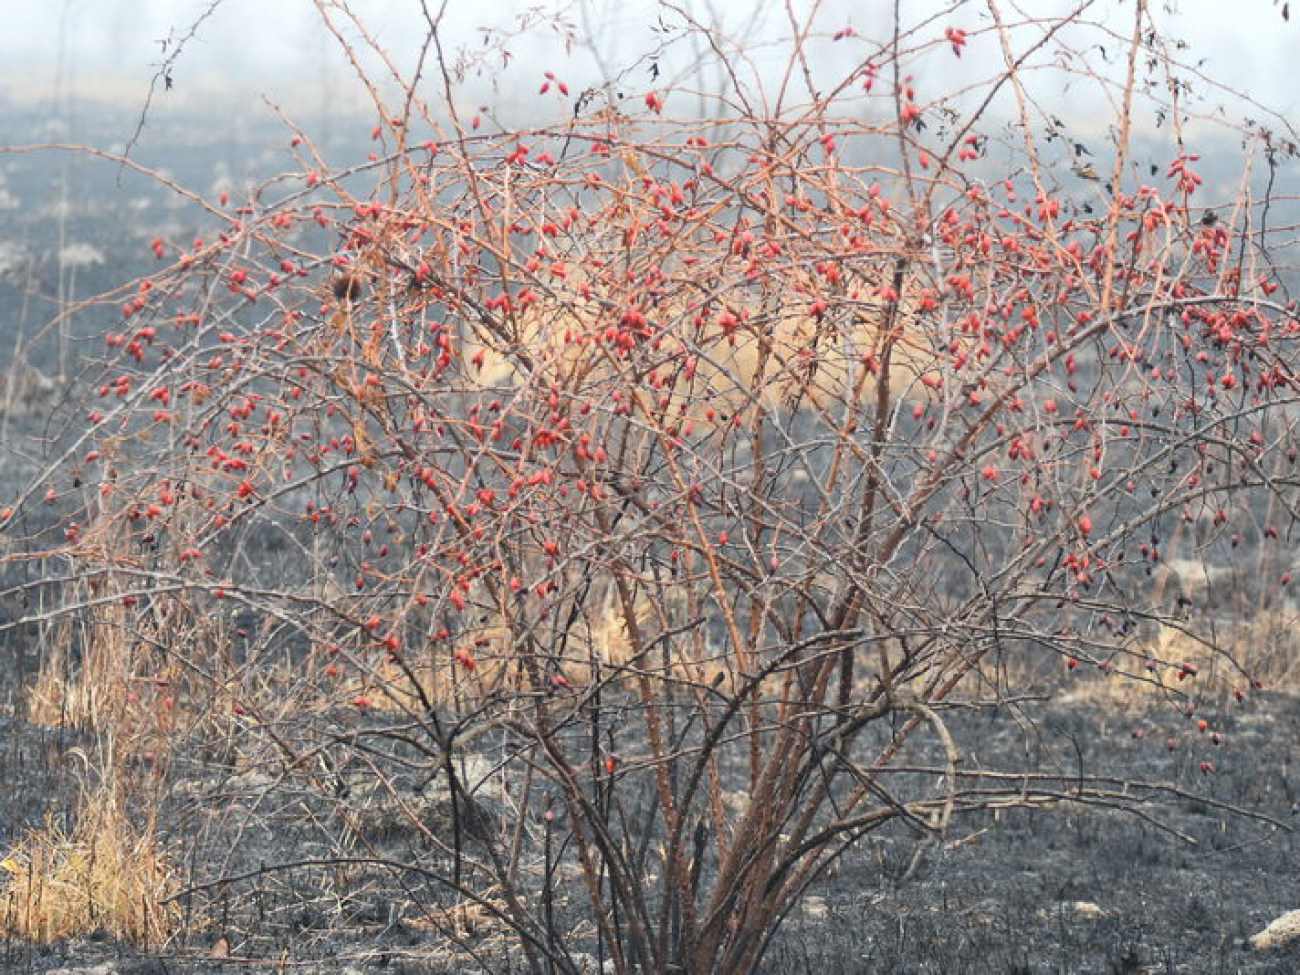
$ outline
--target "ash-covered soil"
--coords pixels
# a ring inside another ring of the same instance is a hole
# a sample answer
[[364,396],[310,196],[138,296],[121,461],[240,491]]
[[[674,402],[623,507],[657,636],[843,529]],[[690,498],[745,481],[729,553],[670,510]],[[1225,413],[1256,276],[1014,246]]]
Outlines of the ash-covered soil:
[[[953,717],[957,741],[972,743],[985,767],[1031,763],[1166,783],[1184,795],[1154,793],[1138,814],[1076,805],[988,812],[956,821],[943,836],[925,836],[903,826],[869,835],[844,852],[832,874],[808,891],[764,959],[762,971],[834,973],[1274,973],[1300,972],[1300,943],[1266,952],[1249,949],[1245,940],[1275,916],[1300,906],[1293,764],[1300,744],[1300,698],[1266,693],[1233,713],[1213,716],[1223,736],[1219,745],[1167,706],[1143,705],[1124,714],[1113,702],[1086,698],[1054,705],[1028,725],[1005,710]],[[189,901],[194,923],[168,944],[149,951],[91,938],[38,946],[10,940],[0,945],[3,970],[208,973],[252,970],[314,972],[522,972],[523,960],[499,925],[481,913],[463,910],[418,869],[440,857],[429,834],[448,837],[450,813],[445,796],[411,778],[381,788],[360,766],[339,770],[335,795],[322,797],[294,779],[175,757],[160,829],[186,882],[201,887]],[[8,787],[0,796],[0,840],[11,844],[28,827],[71,818],[81,764],[75,735],[33,727],[11,716],[4,721],[0,758]],[[590,928],[576,874],[560,870],[554,891],[557,928],[569,936]],[[593,970],[595,959],[574,951],[575,970]],[[461,817],[467,851],[474,849],[473,829]],[[1252,819],[1242,813],[1264,813],[1283,826]],[[522,883],[541,894],[540,878]]]
[[[1155,973],[1289,975],[1300,971],[1300,946],[1254,951],[1245,940],[1280,914],[1300,907],[1300,815],[1290,811],[1300,797],[1300,696],[1270,691],[1187,717],[1180,704],[1151,696],[1116,700],[1103,693],[1072,693],[1088,681],[1066,677],[1051,702],[1026,715],[1007,708],[945,712],[967,768],[1027,769],[1167,784],[1177,791],[1152,791],[1137,813],[1075,805],[984,812],[955,820],[941,837],[898,822],[859,840],[789,916],[762,962],[762,972],[1034,975]],[[425,756],[415,756],[415,770],[367,764],[363,721],[351,710],[323,726],[335,740],[308,768],[291,771],[237,739],[181,738],[169,759],[158,828],[187,895],[184,927],[170,942],[146,949],[91,937],[43,945],[0,939],[0,972],[209,973],[244,971],[442,973],[527,971],[517,944],[489,912],[468,907],[441,882],[453,871],[445,849],[459,828],[467,854],[476,855],[473,809],[453,817],[444,784]],[[34,627],[0,631],[0,666],[10,679],[0,694],[0,849],[48,822],[71,830],[94,743],[89,737],[27,723],[23,691],[35,681],[39,663]],[[536,906],[551,885],[556,932],[573,943],[570,972],[596,971],[592,925],[580,879],[570,863],[549,873],[534,851],[519,885]],[[486,790],[479,809],[489,830],[509,825],[510,809]],[[0,472],[5,491],[16,489],[26,469],[12,464]],[[529,820],[524,834],[533,851],[542,847],[545,826]],[[0,603],[0,626],[32,609]],[[14,441],[37,435],[29,419],[9,428]],[[942,764],[937,745],[913,759]],[[562,821],[551,839],[562,846],[566,832]]]

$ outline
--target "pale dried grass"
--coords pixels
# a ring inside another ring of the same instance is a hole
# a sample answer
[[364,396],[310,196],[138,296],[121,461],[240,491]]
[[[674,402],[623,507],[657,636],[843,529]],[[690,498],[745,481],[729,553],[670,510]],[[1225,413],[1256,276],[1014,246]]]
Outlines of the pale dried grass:
[[[615,374],[622,355],[609,331],[620,319],[611,309],[645,317],[643,328],[664,360],[661,391],[667,398],[666,416],[688,415],[698,421],[709,409],[728,414],[756,401],[771,409],[795,406],[833,408],[864,397],[875,398],[877,370],[889,347],[891,399],[927,399],[943,382],[953,336],[941,332],[917,313],[918,295],[906,294],[894,314],[869,284],[859,283],[842,295],[828,296],[825,312],[810,314],[814,290],[792,302],[786,295],[752,298],[749,305],[669,302],[645,309],[636,307],[635,291],[624,293],[606,284],[571,279],[551,281],[537,303],[501,321],[505,336],[483,326],[463,336],[459,352],[465,372],[482,387],[518,387],[539,377],[568,389]],[[673,333],[696,335],[688,349]],[[527,351],[527,370],[519,350]]]
[[[318,673],[333,670],[333,680],[320,682],[334,701],[359,703],[380,711],[419,710],[423,701],[469,708],[496,696],[581,691],[599,683],[634,691],[648,687],[653,695],[664,692],[668,686],[687,692],[709,689],[738,690],[742,685],[732,656],[685,639],[674,641],[668,659],[658,646],[638,656],[624,618],[611,592],[595,600],[596,609],[564,636],[549,632],[538,634],[536,644],[557,650],[530,656],[518,652],[508,627],[499,619],[490,620],[462,638],[455,647],[431,646],[423,657],[396,657],[385,654],[367,662],[317,647]],[[637,625],[644,632],[654,632],[655,609],[646,597],[637,597],[636,608]]]
[[125,790],[111,774],[106,782],[82,792],[71,831],[66,831],[49,819],[44,826],[29,831],[0,861],[0,868],[6,875],[0,895],[0,927],[9,935],[39,943],[97,932],[140,945],[158,945],[174,931],[182,918],[179,906],[167,900],[180,888],[156,837],[152,818],[138,824],[125,813]]
[[1081,670],[1072,693],[1122,706],[1136,706],[1160,697],[1192,695],[1202,701],[1224,702],[1232,697],[1242,698],[1258,688],[1300,692],[1300,616],[1292,609],[1283,608],[1230,624],[1222,622],[1212,627],[1179,626],[1163,623],[1146,636],[1133,638],[1113,660],[1113,669],[1109,673],[1093,668]]
[[61,616],[46,637],[37,678],[26,693],[26,720],[35,725],[72,728],[111,736],[122,753],[147,751],[155,755],[166,754],[181,711],[203,707],[202,701],[190,690],[178,655],[168,651],[182,647],[185,654],[215,661],[220,637],[219,624],[191,608],[180,595],[155,598],[144,612],[116,598],[93,600],[79,613]]

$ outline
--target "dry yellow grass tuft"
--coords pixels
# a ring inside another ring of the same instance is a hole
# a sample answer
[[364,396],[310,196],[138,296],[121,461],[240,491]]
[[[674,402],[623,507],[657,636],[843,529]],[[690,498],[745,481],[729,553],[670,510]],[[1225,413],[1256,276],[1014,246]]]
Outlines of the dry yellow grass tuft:
[[[87,609],[78,619],[64,618],[49,636],[36,682],[27,693],[27,719],[34,724],[50,727],[68,727],[88,729],[118,728],[122,722],[127,688],[131,684],[132,664],[125,608],[118,604],[101,604]],[[80,660],[74,661],[72,648],[75,641],[81,645]]]
[[[589,616],[571,625],[563,636],[548,629],[538,630],[536,644],[556,650],[529,658],[518,651],[507,625],[498,617],[463,635],[456,647],[431,644],[424,655],[397,659],[389,655],[369,661],[317,648],[322,672],[332,676],[329,696],[336,701],[365,702],[365,707],[383,711],[419,710],[422,696],[437,704],[473,705],[503,692],[554,692],[565,688],[584,689],[600,681],[635,690],[645,676],[656,694],[670,684],[679,691],[709,688],[738,689],[735,662],[729,655],[705,645],[702,638],[673,640],[670,658],[665,660],[661,640],[638,660],[625,621],[611,587]],[[644,638],[660,632],[650,600],[638,595],[636,604],[637,622]]]
[[[1124,705],[1135,705],[1156,696],[1194,691],[1202,700],[1240,698],[1259,686],[1272,690],[1295,690],[1300,687],[1300,630],[1294,612],[1272,611],[1232,624],[1220,624],[1208,632],[1202,626],[1184,628],[1163,624],[1135,638],[1111,661],[1114,671],[1077,682],[1074,694]],[[1094,672],[1080,669],[1082,678]]]
[[458,350],[471,378],[488,388],[520,386],[527,372],[569,389],[617,375],[629,332],[658,351],[662,361],[654,384],[667,416],[689,415],[695,419],[714,408],[726,415],[757,401],[769,409],[798,406],[826,408],[877,396],[877,378],[887,357],[890,364],[890,399],[928,399],[943,382],[954,336],[918,312],[918,295],[907,293],[895,313],[874,288],[862,282],[842,294],[819,300],[810,292],[790,301],[787,295],[748,294],[748,305],[706,300],[687,301],[649,300],[626,283],[551,281],[535,303],[469,331]]
[[98,932],[137,944],[155,945],[167,938],[180,922],[180,907],[165,902],[179,888],[156,838],[152,821],[137,825],[125,812],[121,787],[113,779],[83,793],[77,811],[76,822],[69,833],[50,820],[42,827],[32,830],[0,860],[3,888],[0,898],[0,927],[8,935],[39,942]]
[[120,753],[147,752],[159,756],[167,754],[179,709],[185,704],[186,692],[180,669],[164,648],[173,640],[193,649],[213,645],[216,638],[209,624],[183,605],[183,599],[158,599],[146,614],[135,614],[118,600],[88,605],[79,615],[63,617],[47,636],[36,681],[26,692],[26,717],[30,723],[43,726],[72,728],[110,736]]

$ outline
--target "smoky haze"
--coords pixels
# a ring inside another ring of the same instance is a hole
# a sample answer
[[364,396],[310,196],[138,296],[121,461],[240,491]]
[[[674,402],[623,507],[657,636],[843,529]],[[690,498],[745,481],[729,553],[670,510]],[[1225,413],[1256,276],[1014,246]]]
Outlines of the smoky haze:
[[[185,42],[169,72],[174,85],[164,103],[177,110],[260,111],[264,97],[303,118],[361,103],[353,70],[325,28],[315,4],[302,0],[57,0],[40,3],[0,0],[6,27],[0,34],[0,91],[6,101],[44,101],[60,107],[83,98],[139,105],[166,61]],[[672,44],[664,25],[676,16],[649,0],[583,0],[529,4],[505,0],[447,3],[440,30],[447,54],[486,52],[482,75],[472,74],[462,96],[506,109],[537,110],[522,97],[536,91],[536,77],[548,69],[565,74],[572,88],[610,79],[622,72],[630,84],[647,85],[649,76],[629,69],[657,53],[665,81],[689,72],[702,51]],[[1296,103],[1290,60],[1300,25],[1283,20],[1276,0],[1243,0],[1235,5],[1188,0],[1180,4],[1153,4],[1156,21],[1191,45],[1189,61],[1236,92],[1286,115]],[[683,5],[699,21],[716,25],[761,75],[766,44],[790,30],[781,6],[717,0]],[[354,0],[348,6],[402,71],[413,71],[427,25],[421,4],[412,0]],[[889,27],[893,0],[832,0],[816,6],[815,27],[828,33],[849,24],[864,38]],[[934,34],[951,22],[977,32],[991,24],[983,3],[908,2],[908,6],[934,9]],[[1131,3],[1081,4],[1085,16],[1126,34],[1131,22]],[[983,55],[973,44],[965,62],[938,69],[955,73],[996,69],[997,45],[989,42]],[[534,30],[508,44],[510,62],[492,56],[494,39],[508,37],[524,22],[550,20],[554,29]],[[822,63],[828,71],[850,66],[865,52],[844,46],[841,64]],[[358,28],[328,4],[344,37],[359,39]],[[800,17],[814,5],[795,2],[792,7]],[[1066,5],[1044,0],[1043,13]],[[373,71],[383,67],[374,59],[364,66]]]

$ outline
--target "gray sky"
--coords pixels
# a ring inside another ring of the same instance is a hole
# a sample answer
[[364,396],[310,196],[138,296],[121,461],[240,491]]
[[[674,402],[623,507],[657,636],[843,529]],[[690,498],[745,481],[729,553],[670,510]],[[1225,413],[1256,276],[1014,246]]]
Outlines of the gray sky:
[[[165,52],[162,41],[182,36],[210,5],[208,0],[0,0],[5,28],[0,35],[0,84],[11,99],[110,96],[128,103],[140,103]],[[175,65],[173,104],[184,105],[187,98],[232,111],[260,111],[261,96],[269,96],[290,110],[311,113],[357,92],[348,67],[322,27],[310,0],[223,0]],[[1197,57],[1208,58],[1207,73],[1287,115],[1300,104],[1294,77],[1294,47],[1300,39],[1300,3],[1292,23],[1283,23],[1276,0],[1151,0],[1161,20],[1192,43]],[[611,64],[625,64],[655,44],[653,0],[450,0],[444,34],[449,43],[481,49],[480,26],[507,27],[530,8],[558,12],[582,33],[585,25],[601,37],[601,51]],[[535,39],[514,44],[513,70],[483,79],[481,97],[507,103],[533,93],[542,70],[554,70],[575,85],[586,85],[597,72],[593,56],[580,48],[565,55],[559,43]],[[410,40],[423,34],[419,0],[352,0],[351,5],[400,64],[409,65],[415,52]],[[761,42],[786,26],[780,7],[748,0],[696,0],[693,8],[720,18],[761,57]],[[866,35],[886,22],[893,0],[827,0],[821,7],[819,25],[829,30],[847,22]],[[983,0],[972,0],[934,22],[935,36],[949,23],[974,29],[987,22]],[[1117,28],[1127,21],[1132,1],[1099,0],[1094,9],[1100,21],[1112,16]],[[906,16],[923,17],[928,11],[954,6],[934,0],[904,0]],[[965,61],[944,65],[954,81],[980,64],[977,50]],[[1064,6],[1062,0],[1019,0],[1019,7],[1041,12]],[[757,8],[767,9],[766,23],[750,23]],[[1007,16],[1014,16],[1015,0],[1001,0]],[[990,37],[983,51],[993,57],[995,45]],[[796,10],[808,10],[811,3],[795,1]],[[487,87],[492,80],[500,85],[493,96]]]

